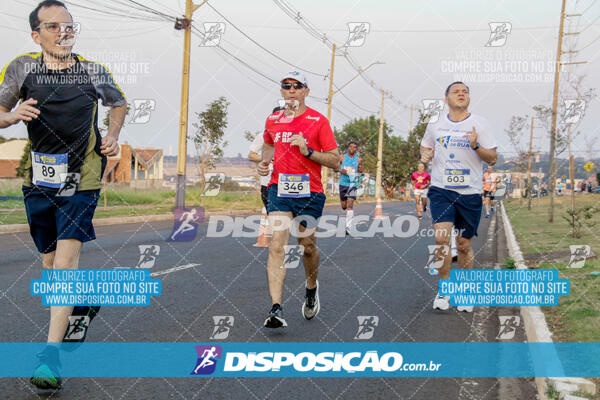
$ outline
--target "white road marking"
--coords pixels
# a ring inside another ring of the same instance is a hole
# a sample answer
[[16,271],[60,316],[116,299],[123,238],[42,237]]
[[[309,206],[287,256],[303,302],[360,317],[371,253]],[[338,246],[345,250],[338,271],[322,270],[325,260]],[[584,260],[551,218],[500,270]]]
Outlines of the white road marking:
[[154,272],[149,275],[152,277],[159,276],[168,274],[174,272],[191,268],[202,265],[200,264],[186,264],[188,265],[184,265],[175,267],[165,270]]

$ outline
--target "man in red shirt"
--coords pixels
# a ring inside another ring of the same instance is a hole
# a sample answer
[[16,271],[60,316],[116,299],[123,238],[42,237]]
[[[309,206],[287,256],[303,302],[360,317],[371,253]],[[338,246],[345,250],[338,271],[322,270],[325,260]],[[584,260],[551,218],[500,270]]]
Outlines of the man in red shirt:
[[258,173],[263,176],[269,174],[269,162],[273,161],[272,177],[268,186],[268,203],[269,223],[273,230],[267,264],[267,273],[269,290],[272,302],[272,307],[264,323],[264,327],[275,328],[288,326],[282,314],[282,294],[286,272],[287,256],[284,246],[288,244],[293,218],[301,223],[297,226],[298,242],[303,248],[302,258],[306,275],[306,289],[305,300],[302,306],[302,315],[308,320],[314,318],[320,310],[317,279],[319,256],[315,235],[317,220],[321,216],[325,201],[321,179],[321,165],[335,169],[339,167],[339,155],[336,142],[328,120],[321,114],[305,105],[305,99],[310,92],[306,78],[301,72],[293,71],[286,74],[281,81],[281,94],[286,102],[286,108],[270,115],[267,119],[263,138],[262,160],[257,167]]
[[418,171],[414,172],[411,176],[411,182],[414,188],[414,192],[415,196],[418,218],[422,219],[421,208],[423,208],[424,213],[427,209],[427,191],[429,186],[431,182],[431,177],[428,172],[425,171],[425,166],[423,163],[419,163],[418,167]]

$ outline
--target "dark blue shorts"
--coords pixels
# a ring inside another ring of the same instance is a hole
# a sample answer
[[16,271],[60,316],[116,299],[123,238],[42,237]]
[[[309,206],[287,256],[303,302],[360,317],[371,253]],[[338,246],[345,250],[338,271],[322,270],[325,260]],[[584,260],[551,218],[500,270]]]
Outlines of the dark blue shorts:
[[357,187],[353,187],[340,185],[339,188],[340,200],[342,201],[346,201],[348,197],[349,198],[356,200],[357,196]]
[[268,213],[275,211],[288,212],[292,212],[294,219],[298,216],[311,216],[314,220],[312,225],[303,219],[300,223],[305,227],[314,228],[313,224],[321,217],[325,203],[326,197],[323,193],[315,192],[311,192],[310,197],[299,198],[277,197],[277,184],[273,184],[268,187],[268,205],[267,209]]
[[430,207],[433,223],[446,222],[453,222],[456,229],[458,229],[461,237],[469,239],[477,235],[477,231],[481,216],[482,206],[482,199],[480,194],[473,194],[463,195],[451,190],[447,190],[432,186],[428,192],[428,197],[430,201]]
[[71,196],[65,197],[55,196],[55,192],[34,187],[23,186],[24,201],[31,235],[39,253],[48,253],[56,250],[57,240],[70,239],[76,239],[82,242],[86,242],[95,239],[95,235],[92,220],[99,196],[99,190],[78,191]]

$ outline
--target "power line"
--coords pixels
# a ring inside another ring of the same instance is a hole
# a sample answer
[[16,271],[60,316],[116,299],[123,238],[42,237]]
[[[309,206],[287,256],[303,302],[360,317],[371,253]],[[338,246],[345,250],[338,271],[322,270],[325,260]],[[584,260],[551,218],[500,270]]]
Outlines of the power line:
[[245,37],[253,43],[272,56],[285,63],[295,68],[309,73],[318,76],[325,78],[328,76],[326,75],[305,69],[298,66],[282,58],[275,53],[270,50],[266,48],[251,37],[239,28],[234,24],[225,16],[209,3],[206,3],[207,5],[227,22],[235,29],[239,32]]
[[[299,25],[308,33],[312,36],[325,44],[328,48],[332,49],[334,44],[332,40],[327,37],[327,35],[319,31],[315,26],[284,0],[273,0],[276,5]],[[390,100],[402,107],[406,107],[389,92],[376,85],[374,80],[370,79],[366,74],[359,66],[356,61],[352,58],[347,46],[343,46],[343,53],[341,54],[348,62],[355,71],[358,72],[362,79],[370,85],[374,89],[379,92],[384,92]]]
[[138,20],[155,21],[161,21],[165,19],[163,19],[146,16],[138,15],[134,15],[130,13],[127,13],[127,10],[123,10],[119,13],[87,6],[76,3],[72,1],[64,0],[65,3],[73,6],[78,7],[99,13],[106,15],[116,16],[126,18]]

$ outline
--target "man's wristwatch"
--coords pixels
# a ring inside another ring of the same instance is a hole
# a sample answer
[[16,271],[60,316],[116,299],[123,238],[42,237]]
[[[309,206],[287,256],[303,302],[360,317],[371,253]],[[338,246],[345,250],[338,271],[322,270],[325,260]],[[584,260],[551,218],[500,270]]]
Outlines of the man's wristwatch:
[[305,155],[306,158],[310,158],[312,155],[314,151],[312,148],[307,146],[308,154]]
[[480,148],[480,143],[478,142],[477,141],[475,147],[472,147],[472,149],[476,151],[476,150]]

